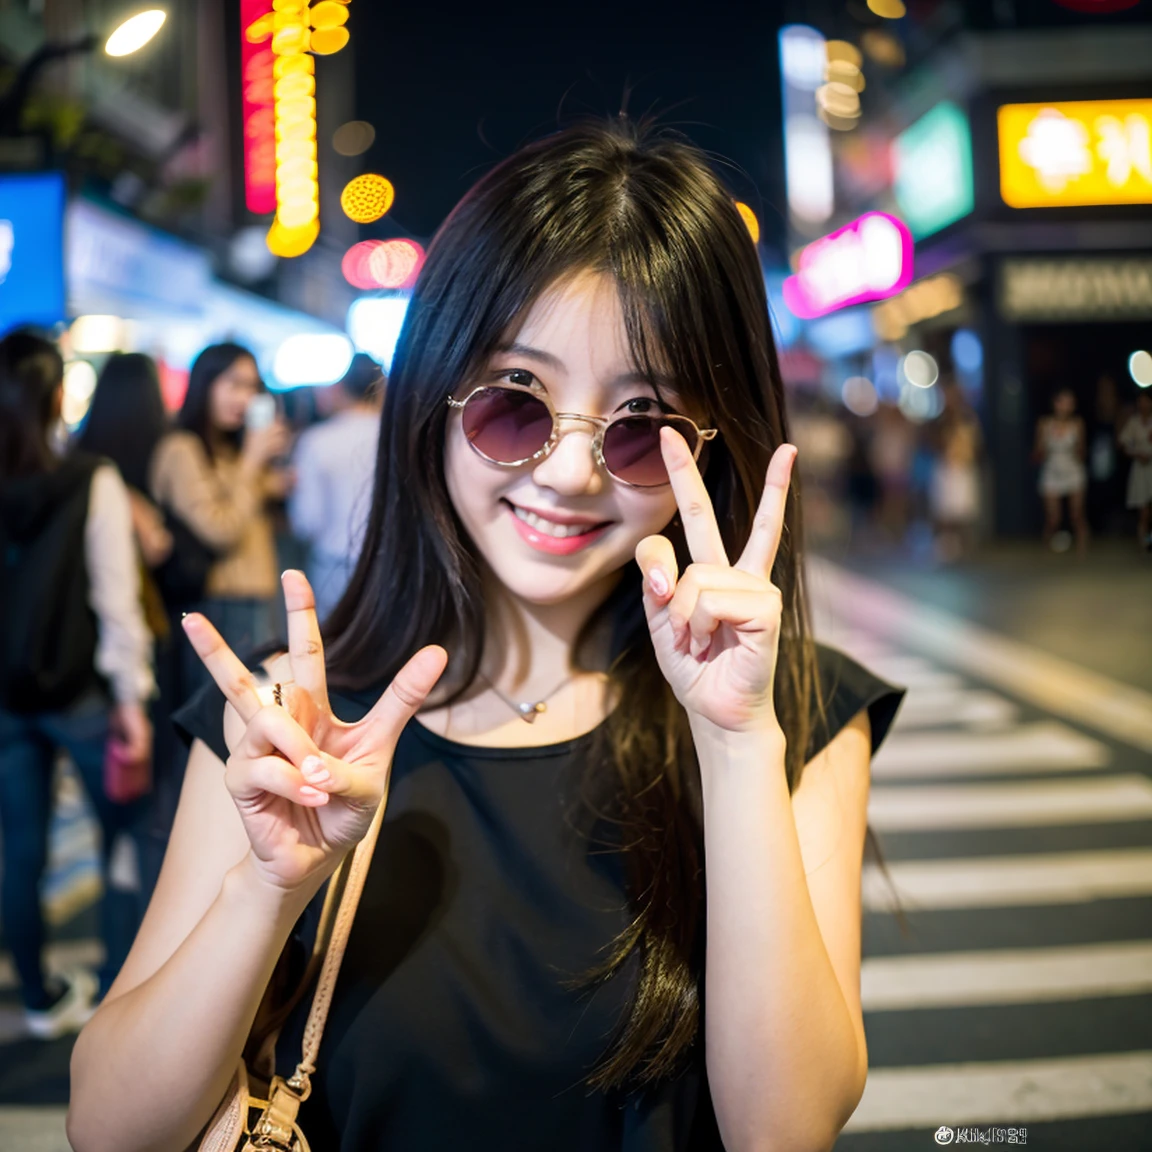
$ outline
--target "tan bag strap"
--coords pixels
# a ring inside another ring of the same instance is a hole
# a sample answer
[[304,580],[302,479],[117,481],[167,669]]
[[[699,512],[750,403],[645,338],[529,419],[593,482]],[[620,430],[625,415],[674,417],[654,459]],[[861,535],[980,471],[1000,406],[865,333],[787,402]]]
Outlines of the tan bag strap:
[[321,969],[304,1033],[302,1059],[286,1085],[306,1099],[311,1090],[310,1077],[314,1071],[328,1013],[346,947],[382,823],[387,801],[387,790],[366,834],[356,847],[349,868],[342,868],[344,887]]

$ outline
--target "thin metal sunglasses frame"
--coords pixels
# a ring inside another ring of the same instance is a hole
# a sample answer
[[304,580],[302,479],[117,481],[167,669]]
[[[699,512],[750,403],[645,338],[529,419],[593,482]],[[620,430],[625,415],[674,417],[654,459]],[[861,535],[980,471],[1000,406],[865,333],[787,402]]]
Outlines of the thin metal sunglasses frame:
[[483,384],[477,386],[460,400],[450,396],[446,400],[450,407],[463,410],[470,400],[481,392],[502,391],[521,393],[529,396],[543,404],[552,416],[552,431],[544,445],[534,454],[515,461],[500,461],[489,457],[468,437],[469,446],[485,461],[503,467],[519,467],[548,456],[561,439],[560,421],[565,420],[577,421],[592,425],[595,429],[592,441],[592,452],[597,464],[612,476],[614,480],[629,487],[647,489],[667,486],[669,479],[655,485],[639,485],[621,478],[608,466],[603,455],[603,443],[606,432],[610,425],[624,419],[650,418],[684,422],[692,427],[697,437],[692,459],[698,460],[705,444],[718,436],[718,428],[701,429],[690,417],[677,413],[665,413],[658,417],[647,417],[643,414],[622,414],[611,419],[578,413],[557,411],[548,397],[528,388],[511,384],[503,385]]

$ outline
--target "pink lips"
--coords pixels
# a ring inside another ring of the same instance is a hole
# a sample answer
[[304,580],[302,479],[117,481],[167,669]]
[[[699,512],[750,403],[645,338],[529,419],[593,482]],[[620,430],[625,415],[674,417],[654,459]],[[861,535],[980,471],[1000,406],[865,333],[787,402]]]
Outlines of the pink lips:
[[530,547],[547,554],[565,556],[573,554],[587,547],[600,538],[611,527],[610,523],[602,524],[586,532],[561,538],[548,535],[537,530],[519,518],[509,504],[508,513],[516,530],[520,536]]

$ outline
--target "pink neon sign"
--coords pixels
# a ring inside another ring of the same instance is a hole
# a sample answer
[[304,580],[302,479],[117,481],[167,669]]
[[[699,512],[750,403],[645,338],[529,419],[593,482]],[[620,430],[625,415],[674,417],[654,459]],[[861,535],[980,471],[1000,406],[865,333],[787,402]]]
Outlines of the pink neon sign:
[[[276,211],[275,164],[275,143],[273,55],[270,44],[271,32],[272,0],[241,0],[241,50],[243,143],[246,207],[255,214],[266,214]],[[262,26],[267,19],[268,27]]]
[[850,305],[887,298],[903,290],[913,280],[914,244],[910,231],[902,221],[886,212],[868,212],[842,228],[806,246],[801,252],[797,273],[785,279],[783,289],[784,302],[795,316],[806,319],[818,317]]

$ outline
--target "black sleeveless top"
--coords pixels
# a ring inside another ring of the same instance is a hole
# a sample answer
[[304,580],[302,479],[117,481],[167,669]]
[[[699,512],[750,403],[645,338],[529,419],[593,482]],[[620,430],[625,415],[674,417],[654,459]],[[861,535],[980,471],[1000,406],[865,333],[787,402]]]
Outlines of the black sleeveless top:
[[[403,731],[394,756],[389,801],[330,1010],[310,1097],[299,1119],[314,1152],[437,1152],[458,1146],[503,1152],[698,1152],[721,1149],[699,1042],[681,1075],[638,1094],[589,1091],[584,1080],[609,1049],[636,983],[634,962],[594,989],[570,986],[604,958],[603,949],[630,921],[619,856],[593,849],[581,811],[581,774],[594,734],[546,747],[503,749],[476,747],[441,737],[412,719]],[[864,707],[870,712],[874,752],[890,727],[903,694],[836,650],[817,647],[828,720],[808,750],[814,755]],[[186,736],[201,738],[224,760],[223,697],[211,684],[175,714]],[[299,1059],[308,995],[282,1031],[276,1055],[280,1075],[290,1075]],[[375,701],[374,693],[332,695],[333,710],[345,721],[361,717]],[[322,892],[299,922],[293,938],[303,954],[313,938]]]

